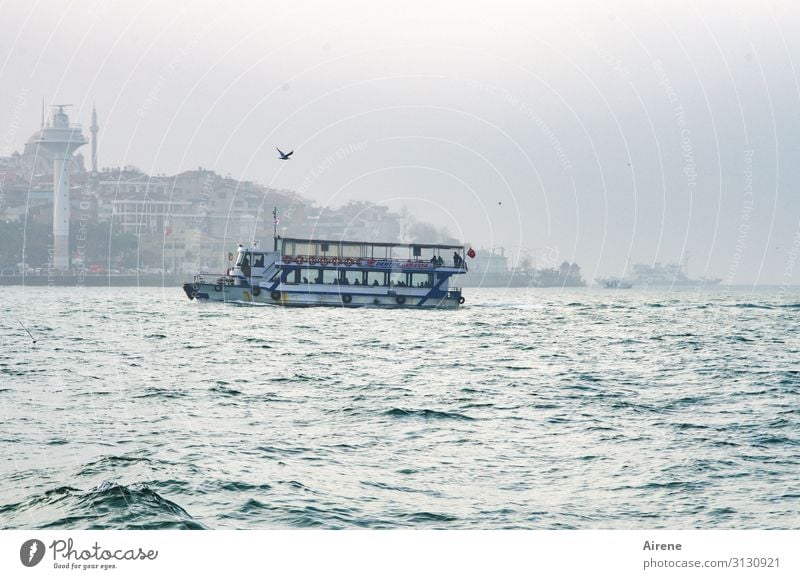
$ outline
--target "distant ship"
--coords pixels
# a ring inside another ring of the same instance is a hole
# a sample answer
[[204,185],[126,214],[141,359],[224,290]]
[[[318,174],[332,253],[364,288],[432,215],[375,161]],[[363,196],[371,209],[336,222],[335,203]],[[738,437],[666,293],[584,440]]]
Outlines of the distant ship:
[[475,259],[470,265],[469,272],[463,276],[462,285],[466,287],[535,287],[539,288],[554,287],[582,287],[587,285],[581,276],[581,270],[578,264],[565,261],[557,268],[536,268],[524,263],[521,267],[508,268],[508,260],[502,247],[497,250],[479,250]]
[[633,284],[629,282],[622,279],[614,278],[606,278],[598,280],[602,284],[605,289],[631,289],[633,286]]
[[717,286],[722,280],[721,278],[707,277],[702,277],[693,279],[688,276],[686,264],[671,263],[663,264],[657,262],[651,265],[647,264],[633,264],[631,280],[638,286]]

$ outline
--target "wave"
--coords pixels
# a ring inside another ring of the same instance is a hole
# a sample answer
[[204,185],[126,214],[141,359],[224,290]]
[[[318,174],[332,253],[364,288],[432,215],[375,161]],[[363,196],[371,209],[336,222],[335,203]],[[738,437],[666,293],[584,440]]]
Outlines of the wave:
[[242,394],[243,392],[234,388],[226,386],[228,383],[224,381],[218,381],[215,386],[210,387],[209,391],[225,395],[232,396],[237,396]]
[[398,408],[393,408],[385,412],[385,414],[394,418],[412,418],[435,419],[447,419],[458,420],[473,421],[476,419],[466,415],[458,413],[438,411],[427,409],[410,410]]
[[140,463],[150,463],[151,459],[144,457],[129,456],[119,455],[108,455],[100,458],[87,464],[78,474],[78,476],[84,476],[98,474],[104,471],[130,466]]
[[158,529],[203,529],[208,528],[193,517],[180,505],[163,497],[145,485],[135,484],[129,486],[104,481],[89,491],[82,491],[70,486],[62,486],[49,490],[22,503],[0,507],[0,512],[12,512],[18,519],[18,524],[11,523],[7,528],[74,529],[88,529],[92,530],[109,529],[135,530]]
[[411,513],[403,516],[407,521],[415,523],[422,523],[431,522],[435,523],[440,522],[449,522],[458,521],[457,517],[450,515],[423,511],[421,512]]

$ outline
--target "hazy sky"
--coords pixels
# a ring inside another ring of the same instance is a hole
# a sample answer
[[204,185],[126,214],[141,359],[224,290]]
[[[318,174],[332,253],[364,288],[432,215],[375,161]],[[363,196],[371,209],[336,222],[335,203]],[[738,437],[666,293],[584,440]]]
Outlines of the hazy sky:
[[[734,283],[800,284],[800,36],[800,11],[794,2],[377,2],[224,2],[0,0],[0,155],[19,149],[40,123],[41,101],[74,103],[73,120],[89,126],[92,102],[96,100],[100,126],[99,166],[135,165],[147,172],[168,174],[203,166],[231,176],[297,191],[326,205],[364,199],[408,209],[478,247],[503,246],[511,253],[527,247],[539,259],[578,261],[586,275],[621,274],[627,262],[678,261],[688,251],[690,275],[714,275]],[[277,161],[274,146],[297,151],[290,162]]]

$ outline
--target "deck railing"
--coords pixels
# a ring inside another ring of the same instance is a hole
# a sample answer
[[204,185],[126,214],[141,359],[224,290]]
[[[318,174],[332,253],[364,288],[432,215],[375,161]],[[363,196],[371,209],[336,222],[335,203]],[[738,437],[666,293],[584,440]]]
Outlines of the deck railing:
[[202,272],[194,275],[194,283],[217,284],[229,286],[233,285],[236,278],[225,273],[218,273]]

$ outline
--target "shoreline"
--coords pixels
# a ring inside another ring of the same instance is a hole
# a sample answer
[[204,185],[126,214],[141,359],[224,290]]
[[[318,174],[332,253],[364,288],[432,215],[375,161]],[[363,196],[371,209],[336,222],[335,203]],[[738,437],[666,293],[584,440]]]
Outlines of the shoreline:
[[69,287],[121,287],[125,286],[130,287],[142,286],[147,287],[160,287],[175,286],[180,287],[190,276],[178,276],[163,274],[91,274],[75,275],[60,275],[54,276],[40,275],[24,276],[20,275],[10,276],[0,276],[0,286]]

